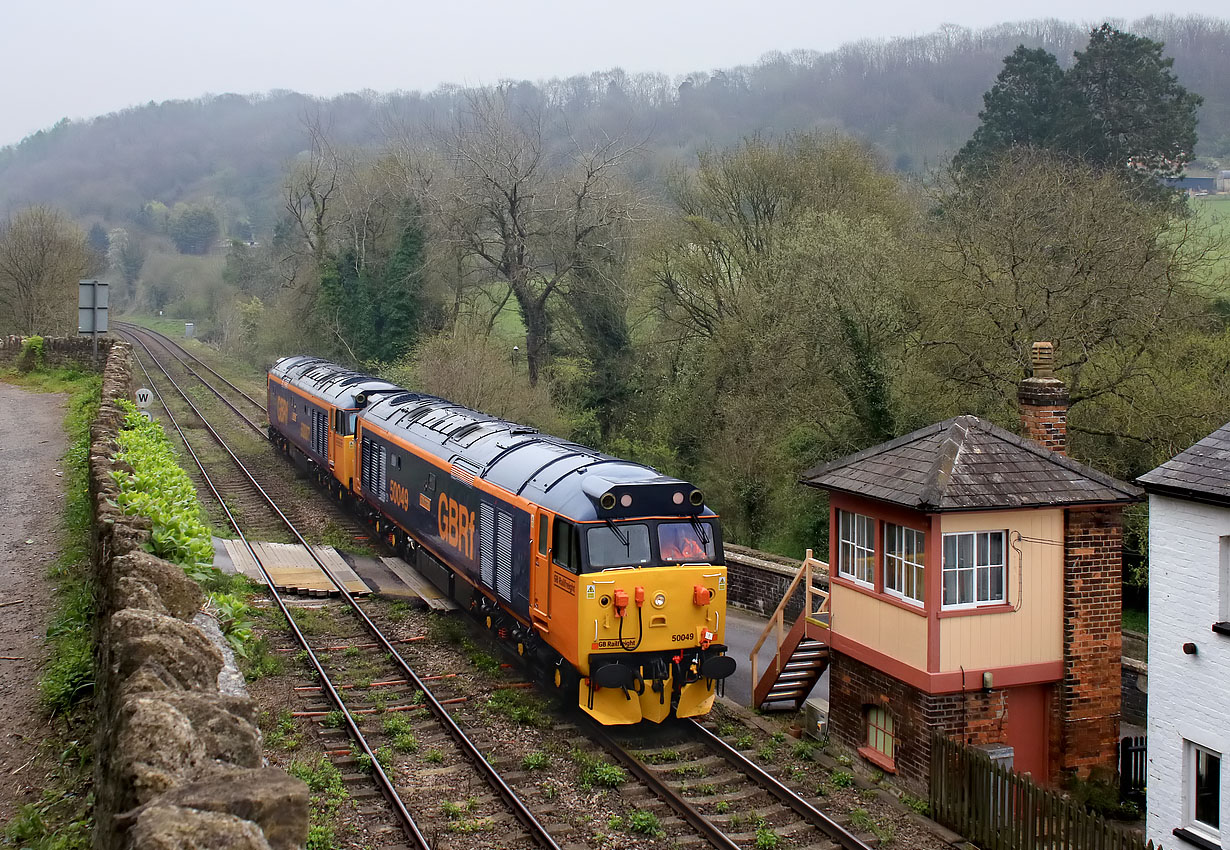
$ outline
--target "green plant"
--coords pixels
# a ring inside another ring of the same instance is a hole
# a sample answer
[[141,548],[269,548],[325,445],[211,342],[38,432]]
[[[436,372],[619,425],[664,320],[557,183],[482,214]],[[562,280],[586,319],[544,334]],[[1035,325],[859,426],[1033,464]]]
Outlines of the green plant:
[[620,767],[610,763],[599,757],[590,755],[579,750],[573,750],[572,759],[581,766],[580,780],[581,784],[584,788],[601,787],[614,788],[624,783],[627,777],[625,771]]
[[539,784],[540,789],[545,799],[552,800],[558,796],[559,790],[557,786],[549,782],[545,781]]
[[664,831],[658,817],[651,811],[638,809],[631,812],[625,820],[627,830],[634,833],[654,837],[661,835]]
[[413,733],[407,732],[395,735],[392,739],[392,744],[393,748],[400,752],[407,753],[413,753],[418,751],[419,747],[419,742],[417,738]]
[[735,740],[735,748],[742,750],[749,750],[753,745],[753,737],[749,734],[743,734]]
[[930,809],[928,802],[924,799],[912,795],[907,792],[903,792],[900,796],[900,801],[908,808],[918,814],[929,817]]
[[644,760],[648,763],[653,764],[663,764],[678,761],[680,758],[680,753],[672,749],[667,749],[659,752],[647,755]]
[[840,789],[849,788],[854,784],[854,777],[852,773],[842,770],[834,770],[830,776],[829,780],[833,787]]
[[284,711],[279,714],[275,726],[265,736],[266,743],[271,747],[292,750],[297,748],[300,743],[297,733],[297,729],[291,711]]
[[727,801],[723,800],[717,802],[715,805],[715,810],[717,814],[722,815],[729,813],[731,809],[731,804]]
[[355,760],[360,771],[367,772],[371,770],[373,762],[372,756],[363,751],[355,744],[351,749],[351,755]]
[[441,764],[444,760],[444,754],[438,749],[431,749],[424,754],[424,760],[432,764]]
[[321,725],[327,728],[340,728],[345,725],[345,714],[340,710],[331,710],[325,714],[321,721]]
[[777,743],[769,742],[764,745],[757,751],[757,755],[761,760],[770,762],[774,760],[777,754]]
[[310,826],[308,835],[305,845],[305,850],[336,850],[336,838],[334,828],[329,824],[314,823]]
[[320,804],[326,809],[335,810],[350,797],[345,787],[341,773],[334,764],[323,755],[314,761],[296,759],[286,768],[290,774],[302,780],[314,794],[318,795]]
[[528,691],[504,688],[495,691],[487,701],[485,707],[487,712],[501,715],[514,722],[524,725],[543,728],[550,725],[550,720],[545,707],[540,698]]
[[756,830],[754,846],[757,850],[776,850],[780,845],[782,840],[778,834],[769,827],[765,825],[759,825]]
[[813,760],[817,748],[816,744],[810,741],[799,741],[792,749],[792,754],[795,759],[802,760]]
[[717,728],[717,733],[719,736],[724,738],[734,736],[739,729],[737,725],[728,721],[722,721]]
[[274,654],[267,638],[261,637],[246,643],[246,655],[239,657],[239,664],[247,681],[251,682],[265,677],[282,675],[285,671],[285,664],[282,656]]
[[41,368],[44,364],[45,358],[45,348],[44,337],[33,335],[24,339],[16,361],[17,368],[25,374]]
[[779,731],[775,732],[771,735],[771,741],[775,744],[781,745],[780,744],[784,743],[786,736],[784,732]]
[[887,843],[893,835],[893,831],[890,825],[880,825],[865,808],[855,808],[849,814],[851,824],[857,829],[874,835],[883,843]]
[[691,792],[699,796],[710,796],[716,793],[716,786],[711,783],[703,783],[690,787]]
[[693,776],[697,777],[705,775],[705,768],[703,764],[695,763],[688,763],[690,764],[681,765],[673,769],[671,773],[676,776],[683,777],[688,777]]
[[540,751],[536,751],[526,755],[523,759],[521,764],[523,769],[532,770],[544,769],[550,765],[550,759],[548,755]]

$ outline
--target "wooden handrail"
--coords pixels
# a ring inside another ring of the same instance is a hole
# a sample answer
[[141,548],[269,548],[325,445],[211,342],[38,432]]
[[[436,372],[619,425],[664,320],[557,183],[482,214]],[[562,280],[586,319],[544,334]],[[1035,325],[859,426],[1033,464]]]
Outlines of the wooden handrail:
[[[805,601],[802,616],[812,616],[828,613],[829,593],[814,590],[812,584],[813,569],[818,568],[827,574],[829,568],[828,564],[813,558],[813,550],[809,548],[799,570],[770,619],[750,654],[751,680],[753,691],[759,681],[758,660],[758,653],[771,631],[775,631],[777,651],[773,662],[776,672],[781,673],[780,651],[784,635],[784,611],[797,588],[800,581],[805,579]],[[819,609],[814,609],[812,601],[814,596],[823,596]]]

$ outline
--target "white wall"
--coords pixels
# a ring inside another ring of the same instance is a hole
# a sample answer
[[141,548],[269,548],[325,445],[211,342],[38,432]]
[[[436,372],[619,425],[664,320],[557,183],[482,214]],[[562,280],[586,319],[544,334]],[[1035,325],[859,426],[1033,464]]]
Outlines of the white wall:
[[[1192,741],[1223,753],[1220,815],[1222,848],[1230,848],[1230,637],[1212,632],[1211,624],[1224,618],[1221,606],[1221,537],[1230,535],[1230,509],[1156,495],[1149,496],[1150,571],[1149,590],[1148,796],[1147,837],[1167,848],[1191,846],[1174,836],[1171,830],[1183,825],[1183,739]],[[1190,641],[1198,646],[1198,655],[1185,655],[1182,646]]]

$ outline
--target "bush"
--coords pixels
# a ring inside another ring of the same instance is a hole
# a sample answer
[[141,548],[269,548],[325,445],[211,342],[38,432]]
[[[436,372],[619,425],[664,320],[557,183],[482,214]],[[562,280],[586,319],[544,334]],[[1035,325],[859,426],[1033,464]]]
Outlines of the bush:
[[34,335],[24,339],[16,363],[18,370],[23,373],[28,373],[42,367],[45,361],[44,340],[42,336]]

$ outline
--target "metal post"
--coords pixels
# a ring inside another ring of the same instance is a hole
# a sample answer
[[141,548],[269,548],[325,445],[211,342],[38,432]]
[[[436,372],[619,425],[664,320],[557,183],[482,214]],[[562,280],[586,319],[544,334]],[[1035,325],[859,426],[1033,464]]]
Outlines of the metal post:
[[96,280],[92,287],[91,285],[92,299],[92,311],[94,319],[92,326],[93,351],[92,362],[96,369],[98,365],[98,286]]

